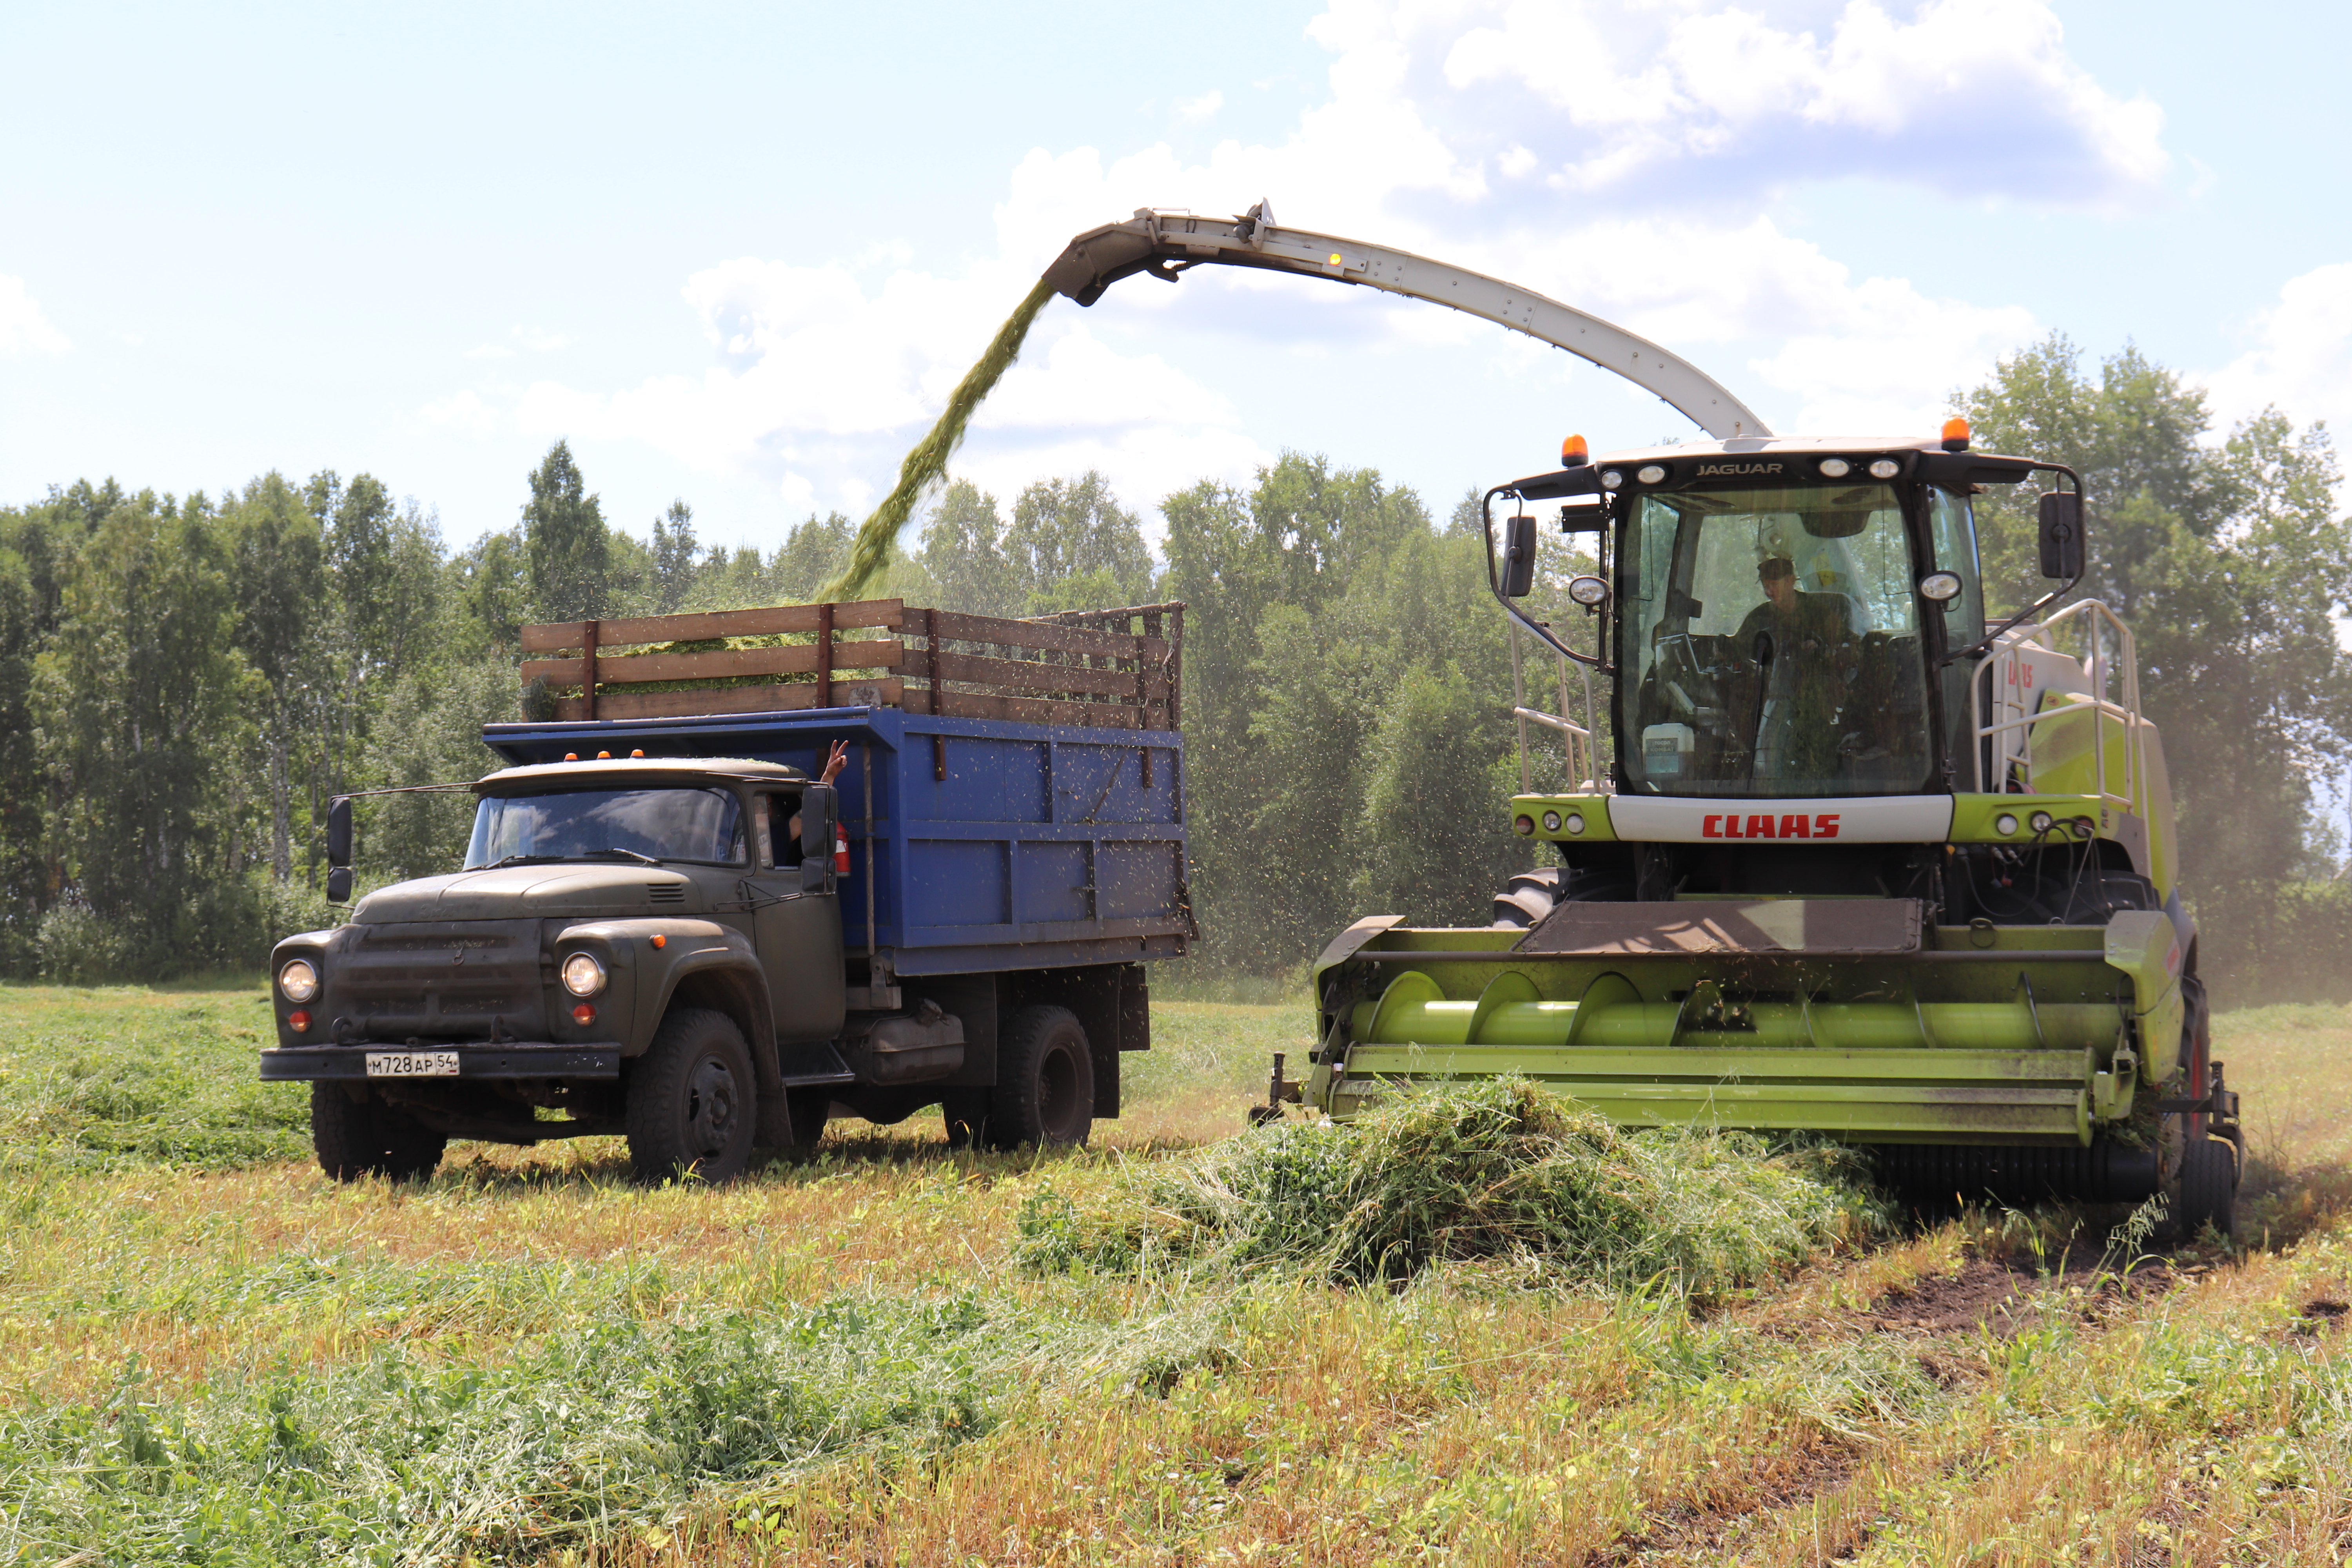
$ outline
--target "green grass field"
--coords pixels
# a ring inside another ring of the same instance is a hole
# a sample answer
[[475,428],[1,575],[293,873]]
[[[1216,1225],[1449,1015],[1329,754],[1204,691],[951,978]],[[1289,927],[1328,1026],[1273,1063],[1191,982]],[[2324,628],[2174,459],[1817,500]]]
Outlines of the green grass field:
[[2216,1029],[2257,1145],[2238,1250],[2203,1247],[2151,1262],[2109,1242],[2113,1214],[1970,1215],[1917,1228],[1787,1203],[1777,1230],[1747,1213],[1729,1166],[1601,1149],[1588,1175],[1685,1214],[1703,1246],[1745,1259],[1696,1289],[1687,1272],[1545,1268],[1507,1251],[1447,1257],[1380,1285],[1335,1284],[1307,1207],[1283,1247],[1060,1247],[1039,1215],[1108,1215],[1129,1234],[1166,1237],[1247,1209],[1232,1189],[1291,1169],[1211,1145],[1262,1092],[1267,1052],[1307,1048],[1301,1009],[1184,1004],[1155,1009],[1155,1052],[1129,1062],[1129,1114],[1074,1156],[950,1155],[930,1114],[890,1129],[835,1124],[821,1161],[718,1189],[631,1187],[617,1144],[593,1140],[523,1152],[462,1144],[429,1185],[335,1187],[308,1163],[300,1090],[251,1081],[267,1007],[259,988],[0,989],[0,1563],[2341,1563],[2352,1555],[2352,1012],[2281,1007],[2225,1016]]

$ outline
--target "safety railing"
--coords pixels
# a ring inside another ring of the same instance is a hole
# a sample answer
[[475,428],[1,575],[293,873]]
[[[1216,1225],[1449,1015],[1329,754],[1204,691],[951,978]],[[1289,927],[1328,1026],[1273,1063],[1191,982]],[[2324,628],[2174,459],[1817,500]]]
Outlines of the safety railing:
[[[1596,742],[1595,700],[1590,667],[1577,666],[1581,681],[1585,722],[1580,725],[1560,715],[1528,707],[1520,629],[1515,625],[1508,625],[1521,794],[1533,793],[1533,755],[1530,749],[1530,724],[1558,731],[1564,738],[1566,776],[1572,789],[1595,791],[1602,775]],[[1570,706],[1570,660],[1555,655],[1559,707],[1564,710]]]
[[[2134,639],[2128,626],[2100,601],[2082,599],[2039,623],[2021,625],[2005,635],[1983,660],[1971,689],[1978,749],[1992,764],[1983,787],[2002,792],[2021,771],[2028,782],[2037,774],[2034,749],[2037,731],[2046,725],[2089,721],[2089,751],[2095,791],[2108,808],[2129,812],[2144,811],[2145,747]],[[2043,661],[2068,660],[2083,672],[2084,690],[2077,691],[2042,678],[2053,672]],[[2122,740],[2118,769],[2109,768],[2109,723]],[[2069,631],[2080,636],[2085,650],[2078,656],[2061,645]]]

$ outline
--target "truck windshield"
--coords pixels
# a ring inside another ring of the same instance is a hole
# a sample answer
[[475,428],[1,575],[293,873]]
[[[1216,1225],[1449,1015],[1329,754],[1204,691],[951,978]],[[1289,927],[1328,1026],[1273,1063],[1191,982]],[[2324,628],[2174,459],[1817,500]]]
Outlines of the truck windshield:
[[708,787],[564,790],[535,795],[481,798],[465,865],[469,869],[487,868],[512,858],[558,859],[610,858],[614,852],[664,860],[739,863],[744,858],[745,840],[740,805],[731,793]]
[[1624,552],[1619,660],[1622,675],[1621,753],[1631,789],[1651,794],[1764,797],[1917,793],[1932,772],[1914,563],[1898,500],[1892,486],[1864,484],[1647,493],[1633,500]]

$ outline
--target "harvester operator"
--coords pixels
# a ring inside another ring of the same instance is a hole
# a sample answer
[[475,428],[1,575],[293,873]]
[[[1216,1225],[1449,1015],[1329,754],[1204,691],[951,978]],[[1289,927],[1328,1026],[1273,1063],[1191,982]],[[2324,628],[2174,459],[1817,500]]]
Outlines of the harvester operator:
[[1837,769],[1841,711],[1852,669],[1855,639],[1853,600],[1842,593],[1807,593],[1799,588],[1791,560],[1777,554],[1761,560],[1757,574],[1765,597],[1742,621],[1738,645],[1754,659],[1762,677],[1752,776],[1758,779],[1828,777]]

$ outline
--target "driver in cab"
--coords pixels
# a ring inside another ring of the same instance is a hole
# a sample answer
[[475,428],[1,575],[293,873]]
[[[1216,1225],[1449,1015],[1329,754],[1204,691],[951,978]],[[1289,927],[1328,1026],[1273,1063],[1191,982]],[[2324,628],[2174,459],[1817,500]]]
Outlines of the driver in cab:
[[[1765,599],[1749,612],[1739,628],[1738,644],[1757,663],[1778,662],[1786,656],[1811,654],[1843,645],[1853,637],[1851,599],[1840,593],[1807,593],[1799,588],[1792,562],[1785,555],[1763,558],[1757,570]],[[1759,644],[1759,634],[1770,636],[1770,645]]]
[[1855,637],[1852,599],[1841,593],[1809,593],[1800,589],[1791,560],[1776,554],[1760,561],[1757,573],[1765,598],[1742,620],[1738,643],[1763,672],[1763,690],[1754,756],[1754,773],[1759,778],[1824,778],[1835,772],[1841,709]]

